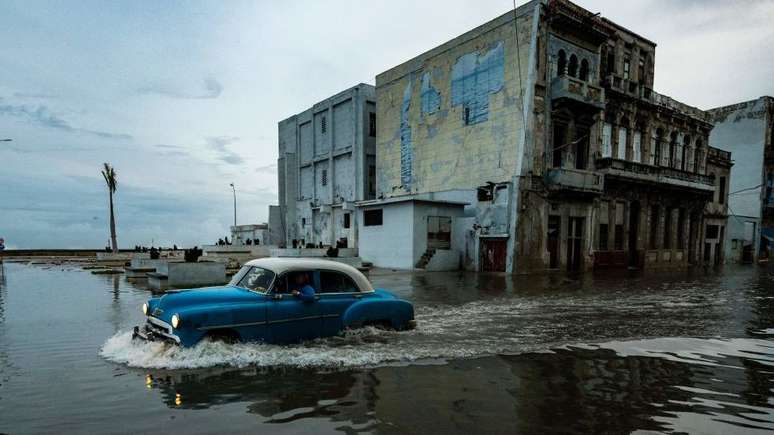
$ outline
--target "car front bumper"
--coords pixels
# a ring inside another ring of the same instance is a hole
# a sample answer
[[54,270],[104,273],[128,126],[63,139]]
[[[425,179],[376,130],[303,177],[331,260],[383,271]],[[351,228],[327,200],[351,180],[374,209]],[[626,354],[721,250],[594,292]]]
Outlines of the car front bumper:
[[173,333],[173,328],[168,323],[153,317],[148,317],[145,325],[141,326],[134,326],[132,339],[147,341],[163,341],[180,345],[180,339],[177,335]]

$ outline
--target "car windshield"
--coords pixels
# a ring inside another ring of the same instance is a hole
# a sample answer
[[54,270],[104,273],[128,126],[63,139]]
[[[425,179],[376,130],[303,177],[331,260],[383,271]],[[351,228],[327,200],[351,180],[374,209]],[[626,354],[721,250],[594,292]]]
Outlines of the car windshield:
[[248,266],[244,266],[233,278],[230,284],[250,290],[265,293],[270,288],[275,276],[274,272],[258,267]]

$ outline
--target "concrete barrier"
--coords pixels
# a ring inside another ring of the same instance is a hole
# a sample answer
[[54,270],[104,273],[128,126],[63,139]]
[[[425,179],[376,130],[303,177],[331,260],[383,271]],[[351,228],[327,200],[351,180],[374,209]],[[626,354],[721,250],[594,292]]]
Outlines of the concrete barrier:
[[228,282],[226,275],[225,264],[220,262],[208,262],[184,263],[186,262],[169,262],[160,264],[157,268],[155,272],[148,273],[148,283],[151,288],[159,289],[172,288],[191,287],[213,285],[221,285]]

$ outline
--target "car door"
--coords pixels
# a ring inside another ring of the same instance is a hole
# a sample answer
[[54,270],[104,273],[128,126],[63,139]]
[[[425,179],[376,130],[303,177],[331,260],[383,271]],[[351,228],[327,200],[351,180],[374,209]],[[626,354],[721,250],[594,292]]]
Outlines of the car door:
[[305,273],[311,278],[309,283],[317,292],[319,280],[317,271],[301,271],[297,272],[290,272],[279,277],[279,281],[273,291],[267,306],[267,320],[270,333],[271,341],[275,343],[291,343],[320,337],[322,327],[320,305],[318,301],[304,302],[292,294],[294,274]]
[[347,309],[354,303],[358,301],[362,295],[353,280],[346,275],[335,271],[322,270],[319,272],[320,280],[320,298],[319,302],[322,318],[322,332],[324,336],[336,335],[343,329],[342,316]]

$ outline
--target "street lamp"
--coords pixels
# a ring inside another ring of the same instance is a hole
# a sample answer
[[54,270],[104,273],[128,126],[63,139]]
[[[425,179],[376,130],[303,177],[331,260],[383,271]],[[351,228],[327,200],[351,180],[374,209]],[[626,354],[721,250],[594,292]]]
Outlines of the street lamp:
[[236,228],[237,222],[237,216],[236,195],[235,186],[233,182],[229,184],[232,188],[233,193],[234,209],[234,225]]

